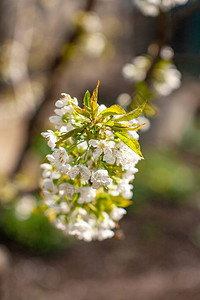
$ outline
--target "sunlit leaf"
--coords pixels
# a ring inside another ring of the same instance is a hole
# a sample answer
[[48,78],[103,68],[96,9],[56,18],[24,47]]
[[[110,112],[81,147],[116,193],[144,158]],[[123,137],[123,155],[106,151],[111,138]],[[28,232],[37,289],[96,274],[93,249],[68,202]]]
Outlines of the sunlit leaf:
[[90,92],[87,90],[84,96],[83,103],[85,108],[86,107],[91,108],[91,101]]
[[83,110],[83,109],[78,106],[77,106],[72,103],[72,105],[74,109],[77,113],[82,114]]
[[61,145],[60,144],[69,138],[73,136],[78,133],[81,133],[84,129],[86,127],[82,126],[84,127],[74,129],[59,137],[61,138],[59,140],[56,144],[57,147]]
[[74,105],[72,102],[72,105],[75,111],[76,112],[81,115],[88,118],[90,117],[89,111],[88,113],[85,109],[79,108],[81,107]]
[[145,123],[139,125],[135,124],[135,126],[131,125],[128,126],[127,124],[127,126],[123,124],[118,123],[114,123],[114,125],[110,127],[114,130],[121,130],[132,131],[136,131],[140,129]]
[[106,125],[111,127],[114,126],[114,122],[111,120],[110,120],[105,123]]
[[119,115],[126,114],[126,111],[124,109],[117,105],[113,105],[111,106],[103,111],[102,110],[101,115],[106,116]]
[[140,152],[140,147],[139,142],[135,139],[129,136],[127,133],[115,131],[114,134],[123,142],[130,148],[134,151],[141,157],[143,157],[141,151]]
[[91,107],[93,112],[98,108],[97,101],[98,93],[98,89],[100,81],[98,79],[97,85],[95,89],[92,94],[91,99]]
[[133,202],[129,200],[124,198],[121,196],[111,196],[111,199],[114,204],[119,207],[127,207],[131,205],[132,203]]
[[101,193],[96,196],[96,205],[97,209],[101,212],[103,211],[107,211],[108,212],[112,210],[112,206],[113,204],[111,200],[111,195],[109,194],[103,193]]
[[118,122],[124,121],[128,121],[136,118],[140,116],[142,113],[145,107],[146,103],[145,101],[145,103],[137,107],[137,108],[123,116],[116,119],[114,120]]

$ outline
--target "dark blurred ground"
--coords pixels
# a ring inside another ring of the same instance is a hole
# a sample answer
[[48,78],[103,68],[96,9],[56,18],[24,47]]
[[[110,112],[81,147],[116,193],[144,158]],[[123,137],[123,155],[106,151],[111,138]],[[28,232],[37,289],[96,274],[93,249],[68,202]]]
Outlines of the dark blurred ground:
[[185,206],[179,209],[154,205],[132,216],[127,216],[121,223],[125,236],[124,240],[109,240],[101,243],[95,242],[89,244],[78,242],[72,247],[54,255],[47,255],[46,257],[34,256],[16,246],[9,249],[10,263],[9,270],[4,279],[4,299],[25,300],[29,299],[76,300],[109,300],[172,299],[200,299],[200,249],[195,243],[193,233],[199,222],[200,212],[190,206]]

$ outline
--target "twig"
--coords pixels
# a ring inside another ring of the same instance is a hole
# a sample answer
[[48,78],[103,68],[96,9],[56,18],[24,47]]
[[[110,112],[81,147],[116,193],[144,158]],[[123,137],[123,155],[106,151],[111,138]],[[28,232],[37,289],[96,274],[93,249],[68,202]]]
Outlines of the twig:
[[152,72],[156,63],[159,61],[160,57],[160,51],[162,47],[166,44],[167,40],[167,17],[166,13],[160,12],[159,16],[158,17],[157,33],[157,37],[155,43],[155,47],[153,47],[153,49],[150,54],[152,58],[152,62],[151,66],[147,72],[146,75],[145,80],[148,85],[151,78]]

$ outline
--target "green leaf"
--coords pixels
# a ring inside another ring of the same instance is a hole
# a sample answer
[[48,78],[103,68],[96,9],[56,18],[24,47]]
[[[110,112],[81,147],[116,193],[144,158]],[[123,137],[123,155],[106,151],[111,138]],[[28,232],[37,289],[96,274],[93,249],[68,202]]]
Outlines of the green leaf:
[[83,103],[85,107],[91,108],[91,101],[90,92],[87,90],[84,96]]
[[147,99],[151,100],[153,98],[154,94],[150,89],[148,85],[145,81],[141,81],[141,82],[136,83],[135,87],[136,91],[136,96],[135,94],[134,100],[136,101],[137,105],[139,104],[143,104]]
[[102,110],[101,115],[106,116],[119,115],[126,114],[126,111],[124,109],[117,105],[113,105],[111,106],[103,111]]
[[105,193],[101,193],[96,196],[96,206],[97,210],[101,213],[103,211],[111,212],[110,211],[112,210],[112,206],[111,195]]
[[112,120],[108,120],[105,124],[110,127],[114,126],[114,122]]
[[97,85],[95,89],[92,94],[91,99],[91,107],[93,112],[98,109],[97,101],[98,93],[98,89],[100,81],[98,79]]
[[64,141],[78,133],[81,133],[84,129],[86,127],[82,126],[84,127],[74,129],[70,131],[63,135],[61,135],[59,140],[56,144],[56,145],[58,148],[63,141],[64,143]]
[[72,102],[72,105],[75,111],[76,112],[81,115],[88,118],[90,117],[90,115],[85,109],[79,108],[81,107],[74,105]]
[[128,121],[136,118],[140,116],[142,113],[145,107],[146,103],[145,101],[145,103],[139,106],[134,110],[128,113],[124,116],[120,117],[116,119],[114,120],[118,122],[124,121]]
[[123,130],[128,131],[136,131],[140,129],[145,123],[144,123],[140,125],[134,124],[136,126],[131,125],[127,126],[123,124],[118,123],[114,123],[114,125],[113,126],[109,126],[114,130],[116,131],[118,130],[125,131]]
[[130,148],[135,152],[141,157],[143,158],[142,154],[140,150],[140,146],[138,141],[135,139],[131,137],[126,133],[119,132],[115,131],[114,134],[123,142]]
[[77,106],[72,103],[72,105],[74,109],[77,113],[82,114],[83,110],[83,109],[78,106]]
[[124,198],[121,196],[111,196],[111,199],[114,204],[118,207],[127,207],[131,205],[132,203],[133,202],[129,200]]

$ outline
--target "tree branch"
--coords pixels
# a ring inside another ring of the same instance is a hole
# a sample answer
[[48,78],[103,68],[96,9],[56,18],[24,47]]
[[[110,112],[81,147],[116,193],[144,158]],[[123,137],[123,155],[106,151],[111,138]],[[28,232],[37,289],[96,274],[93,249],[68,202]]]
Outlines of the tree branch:
[[[10,176],[12,178],[20,169],[22,165],[25,156],[27,152],[32,144],[35,134],[39,132],[40,130],[38,123],[40,116],[44,110],[51,99],[54,89],[54,81],[57,76],[57,72],[59,68],[62,64],[66,65],[69,61],[69,58],[65,58],[62,54],[62,51],[61,51],[66,44],[73,44],[77,42],[81,33],[77,27],[69,37],[67,32],[64,38],[63,42],[58,53],[52,61],[48,71],[48,79],[52,78],[47,85],[46,90],[44,97],[42,101],[36,108],[33,114],[28,122],[26,133],[27,132],[26,136],[26,140],[24,144],[20,154],[17,162]],[[86,12],[91,11],[94,5],[96,0],[87,0],[84,11]]]

